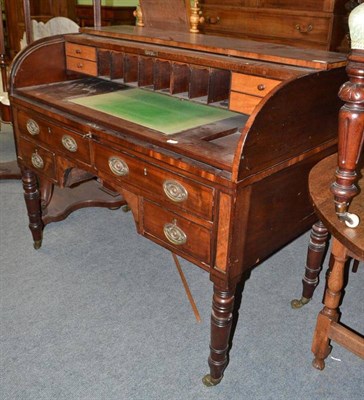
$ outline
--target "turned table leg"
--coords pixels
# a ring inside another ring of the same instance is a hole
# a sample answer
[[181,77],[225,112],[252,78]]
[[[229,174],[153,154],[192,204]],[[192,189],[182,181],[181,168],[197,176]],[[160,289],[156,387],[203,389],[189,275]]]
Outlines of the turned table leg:
[[22,172],[22,180],[24,192],[24,196],[28,214],[29,220],[29,227],[31,231],[33,238],[34,243],[33,245],[35,249],[39,249],[41,247],[42,239],[43,224],[41,216],[41,204],[36,175],[32,171],[23,169]]
[[330,346],[329,331],[331,322],[337,322],[339,317],[338,309],[342,293],[342,289],[344,284],[344,279],[345,265],[348,258],[347,249],[338,241],[334,237],[332,253],[334,260],[332,268],[329,276],[325,293],[324,303],[324,307],[318,315],[316,327],[313,338],[312,351],[315,357],[312,364],[316,368],[320,370],[324,369],[325,365],[324,361],[330,353]]
[[220,288],[215,284],[212,304],[211,323],[211,331],[210,354],[208,361],[211,373],[203,377],[203,383],[207,386],[216,386],[222,379],[224,370],[228,362],[229,341],[232,323],[233,315],[234,298],[235,288],[230,290],[225,290]]
[[295,309],[300,308],[309,302],[313,296],[314,291],[318,284],[320,278],[318,278],[327,246],[328,231],[322,222],[318,221],[312,226],[308,248],[305,274],[302,280],[303,288],[301,299],[295,299],[291,301],[291,306]]

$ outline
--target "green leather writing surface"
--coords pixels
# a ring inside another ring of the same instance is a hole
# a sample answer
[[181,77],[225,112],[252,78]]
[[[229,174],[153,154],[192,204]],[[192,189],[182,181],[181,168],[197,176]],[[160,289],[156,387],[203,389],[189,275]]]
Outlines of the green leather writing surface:
[[238,115],[230,111],[214,107],[204,105],[162,94],[136,88],[131,88],[110,93],[92,96],[88,96],[70,100],[71,102],[141,125],[169,135],[173,134],[207,124],[215,122]]

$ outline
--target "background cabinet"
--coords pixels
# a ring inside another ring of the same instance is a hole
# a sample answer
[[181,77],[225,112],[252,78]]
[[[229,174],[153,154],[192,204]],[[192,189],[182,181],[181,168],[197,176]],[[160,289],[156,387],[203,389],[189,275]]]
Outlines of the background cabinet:
[[347,51],[349,47],[347,20],[348,10],[351,2],[347,0],[229,0],[222,2],[218,0],[200,0],[200,5],[205,19],[205,23],[202,29],[206,33],[230,36],[279,43],[301,47],[340,51]]

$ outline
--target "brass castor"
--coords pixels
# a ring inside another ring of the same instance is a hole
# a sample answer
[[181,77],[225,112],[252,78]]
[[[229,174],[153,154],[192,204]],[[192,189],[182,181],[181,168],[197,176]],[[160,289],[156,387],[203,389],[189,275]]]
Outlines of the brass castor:
[[123,205],[121,208],[124,213],[125,211],[125,213],[130,211],[132,209],[127,205]]
[[42,239],[34,241],[33,246],[35,250],[41,249],[40,248],[42,244]]
[[216,379],[210,376],[212,375],[208,374],[202,378],[202,380],[203,384],[207,387],[210,387],[215,386],[220,383],[223,377],[221,375],[221,377]]
[[300,298],[302,299],[295,299],[291,301],[291,307],[294,309],[298,309],[309,303],[311,299],[303,297]]

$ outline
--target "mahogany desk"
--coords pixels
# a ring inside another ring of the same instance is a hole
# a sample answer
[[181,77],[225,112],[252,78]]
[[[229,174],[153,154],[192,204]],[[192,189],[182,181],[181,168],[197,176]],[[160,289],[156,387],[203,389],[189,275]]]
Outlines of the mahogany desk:
[[[315,219],[307,188],[308,172],[315,163],[336,150],[337,116],[341,103],[337,96],[340,85],[346,80],[344,55],[241,40],[132,27],[106,27],[98,30],[85,28],[81,34],[55,37],[36,42],[19,55],[13,65],[10,91],[19,164],[22,170],[24,190],[31,230],[36,248],[40,246],[44,225],[58,218],[51,216],[52,204],[61,195],[67,199],[84,185],[101,188],[117,195],[110,207],[125,200],[132,211],[138,232],[207,271],[214,286],[211,323],[210,372],[204,379],[205,384],[214,385],[220,382],[227,362],[235,290],[244,273],[310,227]],[[95,107],[90,109],[80,98],[113,95],[135,88],[153,96],[171,96],[174,101],[194,103],[203,108],[204,122],[165,133],[163,121],[151,126]],[[208,119],[221,111],[221,117]]]

